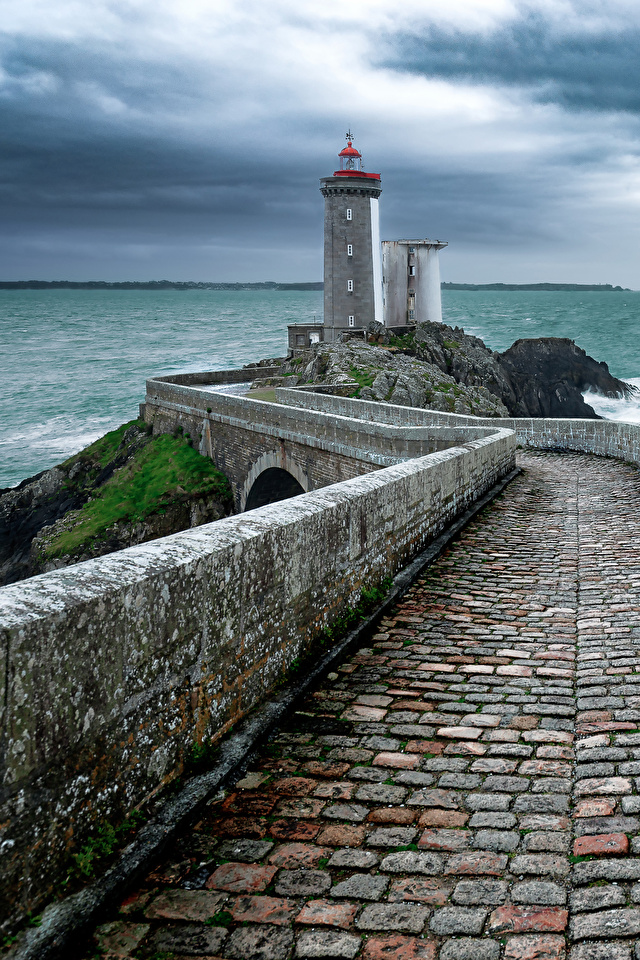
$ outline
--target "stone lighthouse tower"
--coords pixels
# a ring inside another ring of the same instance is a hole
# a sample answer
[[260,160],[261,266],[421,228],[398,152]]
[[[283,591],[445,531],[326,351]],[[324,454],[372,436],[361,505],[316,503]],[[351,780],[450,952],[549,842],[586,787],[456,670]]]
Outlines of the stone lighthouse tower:
[[324,234],[324,340],[333,340],[342,333],[365,328],[373,320],[383,322],[382,262],[379,223],[378,199],[382,190],[379,174],[364,172],[361,153],[353,146],[353,136],[348,132],[346,147],[339,153],[340,167],[332,176],[321,179],[321,192],[325,199]]

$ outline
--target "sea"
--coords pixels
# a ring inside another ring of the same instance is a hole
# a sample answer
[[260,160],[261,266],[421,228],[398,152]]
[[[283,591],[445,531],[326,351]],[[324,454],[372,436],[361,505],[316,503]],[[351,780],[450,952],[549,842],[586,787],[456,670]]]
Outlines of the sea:
[[[231,369],[266,358],[285,356],[287,325],[322,319],[322,292],[310,291],[240,290],[235,291],[57,290],[0,290],[0,488],[10,487],[66,459],[109,430],[137,416],[147,377],[183,372]],[[546,336],[569,337],[596,359],[606,361],[612,374],[640,388],[640,292],[443,291],[443,320],[481,338],[491,349],[502,351],[518,339]],[[637,400],[613,400],[588,394],[586,398],[600,415],[610,419],[640,422],[640,392]]]

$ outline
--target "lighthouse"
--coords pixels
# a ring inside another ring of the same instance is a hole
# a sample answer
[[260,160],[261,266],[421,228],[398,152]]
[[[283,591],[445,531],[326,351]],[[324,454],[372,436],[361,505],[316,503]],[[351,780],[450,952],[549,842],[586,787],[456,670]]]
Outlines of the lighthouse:
[[382,191],[380,174],[364,171],[361,153],[353,146],[353,136],[350,132],[346,134],[347,145],[338,153],[340,168],[320,181],[324,205],[324,321],[288,325],[289,356],[299,355],[317,343],[334,341],[343,335],[365,336],[369,323],[375,321],[389,328],[397,336],[415,329],[416,324],[442,321],[439,251],[447,246],[447,241],[426,239],[381,241],[379,225],[379,197]]
[[353,136],[350,132],[346,134],[347,145],[339,154],[340,168],[329,177],[322,178],[320,189],[325,201],[324,220],[324,341],[333,340],[343,333],[356,330],[364,330],[371,321],[383,322],[382,258],[380,237],[378,200],[382,190],[380,174],[365,172],[361,154],[353,145]]

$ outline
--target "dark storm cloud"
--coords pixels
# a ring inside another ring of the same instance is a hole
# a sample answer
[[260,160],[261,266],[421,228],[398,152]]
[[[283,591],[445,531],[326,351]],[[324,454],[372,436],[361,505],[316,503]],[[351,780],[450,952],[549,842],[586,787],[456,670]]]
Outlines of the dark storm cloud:
[[[322,206],[317,179],[331,173],[346,125],[353,123],[367,162],[383,174],[382,228],[384,236],[431,236],[461,243],[513,250],[581,231],[567,215],[567,198],[578,197],[575,207],[590,208],[593,175],[608,177],[618,156],[626,156],[640,106],[639,30],[632,26],[616,35],[610,26],[582,29],[578,14],[561,30],[540,15],[513,16],[508,4],[485,2],[493,18],[472,28],[456,13],[476,0],[453,0],[436,27],[432,0],[418,0],[412,21],[426,26],[391,34],[388,22],[405,22],[399,0],[353,5],[353,21],[342,20],[346,5],[328,0],[329,16],[318,28],[318,8],[307,0],[280,0],[267,14],[263,5],[229,3],[219,23],[206,4],[192,15],[141,1],[137,20],[133,6],[95,0],[95,11],[76,29],[71,20],[55,35],[31,19],[0,40],[0,276],[130,277],[159,275],[199,279],[317,279],[321,276]],[[408,150],[394,149],[388,143],[406,120]],[[72,18],[76,8],[51,0],[59,13]],[[595,123],[578,115],[599,110]]]
[[421,237],[426,235],[431,239],[444,239],[454,243],[472,238],[474,242],[495,245],[508,241],[511,246],[524,246],[555,238],[556,226],[546,213],[557,201],[562,188],[558,183],[542,183],[531,173],[511,178],[484,172],[453,172],[437,169],[421,178],[420,190],[416,191],[415,184],[405,176],[403,171],[390,169],[384,176],[383,233],[389,237]]
[[120,228],[121,236],[147,241],[152,234],[229,241],[258,232],[270,243],[286,228],[288,234],[307,244],[322,220],[319,204],[316,217],[309,208],[309,171],[303,172],[295,157],[244,152],[215,130],[209,138],[183,118],[207,102],[192,62],[180,67],[131,60],[107,43],[99,48],[55,42],[43,42],[5,49],[2,61],[5,78],[0,104],[2,119],[0,127],[0,217],[5,235],[55,228]]
[[71,39],[21,37],[17,39],[6,38],[0,50],[5,86],[4,99],[20,99],[26,103],[30,101],[37,112],[45,107],[47,120],[64,123],[89,112],[81,94],[83,84],[104,85],[111,96],[121,98],[122,104],[149,111],[156,109],[163,111],[184,106],[193,96],[193,91],[198,88],[198,77],[193,75],[193,65],[190,75],[177,65],[135,55],[135,51],[107,39],[78,41]]
[[[49,42],[6,51],[3,66],[11,78],[10,93],[2,102],[0,193],[4,223],[114,226],[126,215],[126,226],[132,233],[169,228],[177,232],[233,238],[258,228],[262,236],[297,235],[309,241],[318,231],[322,212],[316,186],[319,177],[331,172],[335,158],[319,155],[315,168],[303,159],[295,141],[287,141],[286,150],[263,140],[259,154],[237,148],[232,137],[204,139],[193,130],[155,117],[156,107],[162,119],[195,99],[193,72],[170,67],[132,63],[108,45],[99,50]],[[384,170],[383,226],[387,233],[422,233],[426,220],[432,230],[457,234],[463,230],[488,238],[498,236],[508,229],[509,209],[522,204],[524,194],[503,177],[480,171],[451,173],[425,157],[417,195],[413,172],[391,166]],[[103,98],[125,104],[126,112],[106,113],[83,94],[89,84]]]
[[419,73],[432,77],[488,84],[502,84],[528,88],[533,98],[540,103],[554,103],[572,109],[640,112],[640,31],[634,28],[615,31],[610,28],[601,32],[582,32],[577,28],[571,33],[560,32],[557,25],[544,20],[540,15],[531,15],[486,34],[432,27],[419,34],[401,33],[390,39],[394,54],[383,63],[397,70]]

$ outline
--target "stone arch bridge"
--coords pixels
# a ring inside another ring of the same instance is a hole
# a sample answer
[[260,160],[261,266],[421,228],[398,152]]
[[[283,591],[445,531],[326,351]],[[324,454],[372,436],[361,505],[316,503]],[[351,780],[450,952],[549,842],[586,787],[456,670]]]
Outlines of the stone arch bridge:
[[[307,409],[308,391],[282,390],[282,401],[277,403],[220,392],[220,382],[237,370],[210,374],[192,374],[148,380],[143,416],[156,433],[182,431],[191,437],[195,448],[210,458],[231,481],[236,511],[240,512],[309,492],[386,467],[488,436],[495,429],[460,424],[434,426],[421,423],[367,421],[329,411]],[[254,380],[255,369],[246,375]]]
[[[364,591],[398,575],[473,504],[514,474],[516,444],[596,453],[640,464],[640,427],[636,424],[586,420],[484,420],[286,388],[276,390],[277,403],[211,392],[215,384],[273,376],[266,367],[230,373],[194,374],[148,381],[144,416],[157,433],[181,428],[231,479],[238,510],[303,489],[308,493],[5,587],[0,590],[0,681],[4,694],[0,718],[0,756],[5,764],[0,810],[0,847],[7,852],[0,884],[0,925],[39,911],[51,886],[66,876],[70,836],[79,850],[98,823],[117,822],[180,774],[196,743],[217,740],[257,705],[269,699],[298,658],[317,656],[327,631],[359,603]],[[165,826],[156,825],[157,835],[166,838]],[[621,579],[610,581],[617,597]]]

